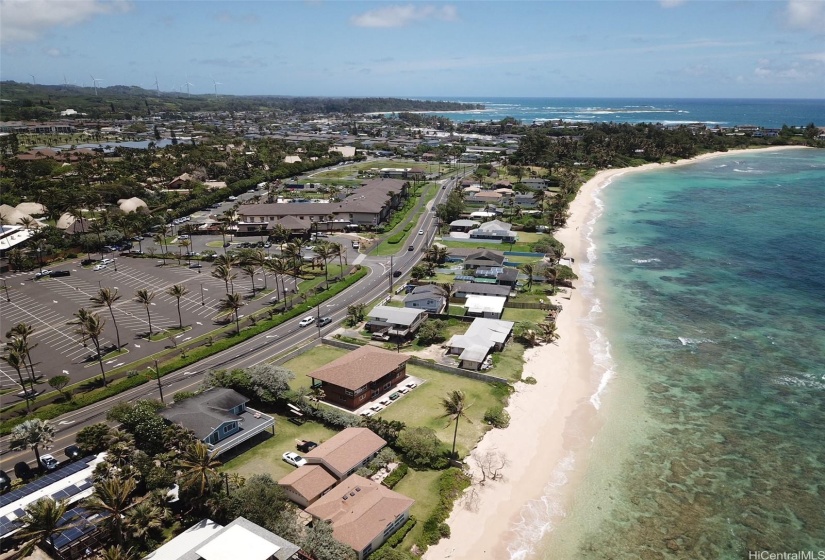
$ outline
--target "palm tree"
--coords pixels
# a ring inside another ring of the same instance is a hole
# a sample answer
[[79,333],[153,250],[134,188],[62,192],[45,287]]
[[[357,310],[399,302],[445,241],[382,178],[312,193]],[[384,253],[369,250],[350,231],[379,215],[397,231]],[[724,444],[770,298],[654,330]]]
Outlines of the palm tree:
[[100,288],[97,295],[90,297],[90,300],[98,306],[107,306],[110,312],[116,331],[117,346],[118,350],[121,348],[121,342],[119,336],[119,331],[113,311],[113,304],[117,302],[120,298],[117,288],[112,289],[108,288]]
[[545,322],[538,325],[540,331],[538,337],[542,342],[547,343],[551,343],[559,338],[559,334],[557,331],[557,327],[555,322]]
[[160,233],[156,233],[153,237],[154,242],[161,246],[162,255],[163,264],[165,265],[166,254],[165,243],[165,235]]
[[100,557],[103,560],[135,560],[137,557],[132,548],[125,549],[120,545],[116,545],[102,550]]
[[124,515],[131,502],[131,496],[137,486],[134,478],[127,478],[111,477],[95,484],[93,495],[85,502],[85,508],[93,512],[99,513],[105,516],[103,523],[107,526],[115,537],[117,543],[121,544],[123,540],[123,533]]
[[250,258],[250,264],[260,267],[264,278],[264,285],[263,289],[267,290],[268,286],[267,284],[266,267],[266,263],[271,259],[267,259],[267,255],[263,251],[259,250],[253,253]]
[[252,286],[252,293],[254,296],[255,292],[254,276],[256,271],[254,266],[250,264],[246,264],[241,266],[241,270],[250,278]]
[[164,520],[167,516],[165,511],[160,507],[153,503],[152,499],[146,499],[132,507],[126,515],[125,526],[130,538],[140,541],[144,541],[150,536],[152,532],[163,527]]
[[[280,292],[278,283],[279,277],[281,280],[281,284],[283,287],[283,277],[287,272],[288,270],[284,263],[283,259],[277,257],[269,260],[265,261],[264,266],[265,269],[270,271],[275,277],[276,289],[276,298],[280,300]],[[285,298],[285,285],[283,292]]]
[[442,406],[445,412],[444,417],[448,417],[455,422],[455,428],[451,456],[455,459],[455,453],[459,418],[463,417],[466,418],[468,422],[472,422],[466,414],[466,410],[472,405],[467,403],[464,392],[460,390],[455,390],[448,393],[447,397],[442,399]]
[[17,336],[13,336],[6,344],[7,351],[16,353],[20,359],[20,363],[25,367],[28,361],[29,368],[27,371],[29,378],[29,382],[33,389],[35,382],[35,377],[33,365],[30,359],[26,360],[30,347],[25,338]]
[[315,246],[314,251],[322,260],[324,265],[325,279],[326,285],[329,281],[328,276],[328,260],[332,257],[330,249],[328,243],[320,243]]
[[[37,344],[30,345],[28,337],[35,332],[34,326],[24,323],[18,323],[7,332],[5,336],[11,340],[11,345],[19,349],[24,360],[28,360],[29,365],[31,381],[33,385],[35,381],[35,376],[33,366],[33,361],[30,353],[33,348],[37,347]],[[22,342],[15,342],[13,338],[19,338]]]
[[183,329],[181,312],[180,303],[181,298],[188,294],[189,292],[187,287],[183,285],[173,285],[166,290],[166,294],[172,297],[176,298],[177,304],[177,309],[179,317],[179,327],[181,330]]
[[92,340],[95,347],[103,381],[104,387],[107,383],[103,362],[103,354],[101,349],[100,338],[104,330],[105,320],[96,313],[88,313],[76,332],[87,336]]
[[556,266],[549,266],[544,269],[543,273],[546,280],[547,281],[552,283],[552,293],[555,293],[556,288],[556,284],[558,280],[558,270]]
[[223,264],[216,264],[214,268],[211,273],[212,276],[225,282],[225,289],[227,294],[231,293],[230,292],[230,284],[237,276],[233,273],[229,267]]
[[303,256],[302,256],[300,240],[295,241],[287,244],[282,251],[283,256],[289,260],[292,264],[293,274],[296,277],[300,276],[302,261]]
[[27,412],[31,412],[31,407],[30,402],[31,394],[29,388],[28,390],[22,377],[21,369],[25,368],[25,362],[19,353],[14,349],[8,349],[7,354],[0,357],[4,361],[17,371],[20,381],[21,388],[23,389]]
[[328,244],[331,258],[338,258],[340,270],[339,277],[343,278],[344,274],[344,270],[343,266],[342,259],[345,254],[345,251],[343,247],[340,243],[333,243]]
[[223,299],[219,301],[219,309],[222,311],[228,311],[235,315],[237,334],[240,334],[239,317],[238,312],[240,308],[244,306],[241,294],[234,294],[227,294]]
[[222,244],[223,248],[224,254],[226,254],[226,234],[229,230],[229,228],[227,224],[222,222],[218,224],[218,229],[222,236],[223,242]]
[[10,449],[13,451],[19,451],[29,449],[34,451],[38,468],[41,468],[39,448],[49,446],[53,441],[55,432],[54,427],[50,424],[48,420],[43,420],[39,418],[33,418],[24,421],[13,428],[11,432]]
[[196,441],[188,446],[177,462],[177,466],[184,469],[180,476],[182,488],[197,488],[200,496],[204,496],[218,478],[217,468],[222,464],[215,459],[214,455],[202,441]]
[[58,526],[67,509],[67,500],[56,501],[50,497],[43,497],[25,507],[25,514],[17,521],[23,524],[18,536],[26,541],[22,548],[22,555],[27,556],[32,553],[35,546],[45,540],[53,550],[54,548],[54,537],[72,528],[74,524],[68,523]]
[[149,337],[151,337],[152,333],[151,314],[150,316],[149,307],[156,294],[145,289],[141,289],[136,291],[135,297],[134,301],[144,306],[146,310],[147,314],[149,329]]
[[533,283],[533,276],[535,272],[535,265],[531,263],[526,263],[521,266],[521,270],[524,272],[527,277],[527,292],[531,291]]

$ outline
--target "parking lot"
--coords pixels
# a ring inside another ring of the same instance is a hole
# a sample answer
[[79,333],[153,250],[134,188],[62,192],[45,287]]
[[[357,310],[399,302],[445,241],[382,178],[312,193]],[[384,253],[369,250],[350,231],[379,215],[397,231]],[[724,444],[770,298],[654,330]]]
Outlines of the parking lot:
[[[0,285],[0,311],[4,334],[13,325],[22,322],[33,326],[35,330],[29,341],[38,345],[31,352],[36,375],[44,377],[43,381],[60,373],[68,373],[73,383],[99,374],[93,343],[88,340],[85,345],[75,326],[68,324],[80,308],[95,309],[106,322],[100,346],[115,350],[116,333],[108,307],[95,308],[90,299],[101,288],[117,289],[121,298],[113,307],[121,342],[129,352],[104,361],[107,370],[152,354],[172,344],[166,339],[151,342],[146,336],[149,329],[146,307],[134,301],[136,290],[145,289],[156,293],[149,309],[153,333],[178,325],[177,300],[164,292],[175,283],[187,286],[189,293],[181,299],[180,306],[183,324],[192,328],[175,336],[179,343],[201,335],[215,328],[213,320],[218,313],[217,304],[226,292],[222,281],[212,277],[207,262],[202,269],[190,269],[185,262],[181,265],[167,259],[167,265],[161,265],[159,259],[118,257],[114,263],[99,271],[82,267],[77,260],[50,269],[70,271],[70,276],[34,278],[36,271],[3,276],[8,295]],[[0,388],[20,387],[17,374],[6,362],[0,362]],[[242,317],[267,305],[270,298],[266,296],[247,301],[241,312]],[[247,275],[239,274],[233,288],[246,296],[251,294],[251,284]],[[263,277],[260,272],[255,277],[256,289],[263,287]],[[38,390],[43,391],[48,386],[41,384]],[[269,287],[275,286],[270,276]]]

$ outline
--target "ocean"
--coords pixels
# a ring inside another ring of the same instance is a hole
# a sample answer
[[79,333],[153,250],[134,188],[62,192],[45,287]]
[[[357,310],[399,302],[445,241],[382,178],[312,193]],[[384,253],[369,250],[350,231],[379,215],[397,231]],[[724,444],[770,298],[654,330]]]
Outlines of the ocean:
[[[604,422],[565,519],[532,547],[535,557],[549,559],[748,558],[748,551],[825,551],[825,150],[795,150],[724,155],[684,166],[664,168],[616,178],[597,195],[597,209],[589,225],[590,248],[581,288],[592,309],[587,326],[597,364],[594,373],[606,381],[592,399]],[[523,546],[511,548],[512,558],[524,558]],[[558,474],[558,466],[550,466],[547,478]]]
[[769,99],[657,99],[635,98],[511,98],[489,97],[434,97],[427,99],[483,104],[486,109],[463,112],[435,113],[459,122],[474,120],[489,121],[512,117],[527,124],[559,119],[572,122],[607,122],[626,123],[653,122],[671,125],[702,122],[710,126],[755,125],[771,128],[781,128],[785,123],[789,126],[805,126],[812,122],[825,127],[825,99],[814,100],[794,99],[775,100]]

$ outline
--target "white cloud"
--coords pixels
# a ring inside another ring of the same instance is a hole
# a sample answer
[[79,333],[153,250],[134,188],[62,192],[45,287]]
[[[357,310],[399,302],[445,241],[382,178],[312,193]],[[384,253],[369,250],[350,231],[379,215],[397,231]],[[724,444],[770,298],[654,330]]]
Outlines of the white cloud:
[[801,55],[800,58],[807,60],[817,61],[825,64],[825,52],[820,52],[818,53],[810,53]]
[[389,6],[369,11],[351,18],[351,23],[359,27],[382,28],[404,27],[413,23],[428,20],[455,21],[458,17],[457,9],[451,5],[440,7],[425,5],[408,5]]
[[788,26],[794,29],[798,29],[812,31],[817,34],[825,34],[825,0],[789,0],[785,15]]
[[76,25],[99,15],[124,12],[131,9],[131,4],[126,0],[0,0],[0,11],[2,15],[0,22],[0,36],[3,43],[30,41],[34,40],[52,27]]
[[686,2],[686,0],[659,0],[660,5],[665,8],[673,8],[678,6]]

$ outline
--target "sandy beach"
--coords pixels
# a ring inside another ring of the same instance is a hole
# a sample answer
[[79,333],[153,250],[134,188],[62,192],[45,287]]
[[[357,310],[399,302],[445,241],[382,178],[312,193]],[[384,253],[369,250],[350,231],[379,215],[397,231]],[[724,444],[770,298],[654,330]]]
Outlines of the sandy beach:
[[[470,508],[458,502],[448,521],[452,536],[427,550],[426,560],[457,559],[528,559],[536,542],[562,520],[574,495],[577,481],[587,464],[587,451],[605,419],[594,404],[602,395],[608,381],[594,364],[585,322],[593,304],[582,294],[582,290],[572,289],[553,298],[563,309],[556,321],[560,338],[556,343],[528,350],[525,355],[523,378],[531,376],[538,380],[536,385],[519,383],[507,409],[511,416],[510,426],[504,430],[492,430],[483,437],[474,453],[482,454],[491,451],[502,453],[508,458],[504,479],[477,487],[477,498]],[[581,278],[574,284],[578,289],[582,283],[581,267],[587,264],[588,236],[597,209],[595,195],[616,177],[665,167],[691,164],[705,159],[753,150],[732,151],[708,154],[670,164],[649,164],[637,167],[601,171],[583,186],[571,207],[571,215],[565,228],[555,234],[566,247],[566,256],[575,258],[574,270]],[[478,469],[469,457],[467,461],[472,472]],[[775,150],[794,148],[784,146],[764,149]]]

